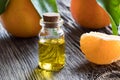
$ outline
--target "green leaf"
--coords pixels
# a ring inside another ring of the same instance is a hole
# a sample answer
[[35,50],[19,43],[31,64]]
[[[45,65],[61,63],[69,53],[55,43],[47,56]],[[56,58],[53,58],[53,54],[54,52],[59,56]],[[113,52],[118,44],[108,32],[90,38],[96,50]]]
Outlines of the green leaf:
[[2,14],[5,10],[7,4],[9,0],[0,0],[0,14]]
[[56,0],[31,0],[34,6],[38,12],[41,17],[42,17],[43,13],[50,12],[58,12],[57,3],[56,5]]
[[120,0],[97,0],[98,3],[109,13],[111,20],[112,30],[114,35],[118,35],[118,28],[120,25]]

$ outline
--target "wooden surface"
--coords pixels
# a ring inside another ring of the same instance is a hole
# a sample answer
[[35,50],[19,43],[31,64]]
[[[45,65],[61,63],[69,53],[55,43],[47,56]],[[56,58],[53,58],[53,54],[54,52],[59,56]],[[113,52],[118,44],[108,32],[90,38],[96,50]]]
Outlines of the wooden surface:
[[[80,50],[79,45],[80,47],[79,41],[81,34],[85,33],[83,32],[88,32],[91,30],[85,29],[84,29],[75,23],[75,22],[71,16],[71,14],[69,10],[70,4],[70,0],[57,0],[59,10],[61,15],[65,22],[63,28],[65,33],[66,47],[66,62],[65,66],[61,71],[57,72],[48,72],[37,68],[38,64],[38,42],[39,38],[37,37],[26,39],[16,38],[7,33],[2,27],[2,25],[0,25],[0,80],[120,80],[120,61],[115,62],[117,63],[112,63],[111,65],[107,65],[101,66],[93,64],[86,60],[84,55]],[[107,27],[103,29],[95,30],[98,31],[107,33],[111,33],[110,28]]]

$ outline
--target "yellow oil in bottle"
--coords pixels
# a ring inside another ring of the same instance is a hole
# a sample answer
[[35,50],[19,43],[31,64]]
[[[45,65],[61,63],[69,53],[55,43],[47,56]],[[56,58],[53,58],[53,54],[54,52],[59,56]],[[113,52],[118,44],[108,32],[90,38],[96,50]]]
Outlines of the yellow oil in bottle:
[[65,63],[65,42],[63,36],[62,38],[56,39],[40,39],[39,42],[39,66],[42,70],[43,69],[51,71],[57,71],[63,68]]

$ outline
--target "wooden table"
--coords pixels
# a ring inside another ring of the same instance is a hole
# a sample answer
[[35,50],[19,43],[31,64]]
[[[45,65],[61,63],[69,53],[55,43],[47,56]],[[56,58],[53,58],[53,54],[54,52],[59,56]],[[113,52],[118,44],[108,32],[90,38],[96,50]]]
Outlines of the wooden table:
[[[37,37],[25,39],[20,38],[16,38],[8,34],[0,24],[0,80],[120,80],[120,62],[118,61],[109,65],[106,65],[102,66],[91,63],[90,62],[86,60],[84,55],[81,51],[79,47],[80,46],[79,42],[81,34],[91,31],[92,30],[87,29],[83,29],[83,28],[76,24],[71,15],[69,10],[70,4],[70,0],[57,0],[59,10],[61,15],[65,22],[63,28],[65,33],[66,47],[66,62],[65,66],[61,71],[57,72],[50,72],[43,70],[41,70],[37,68],[38,64],[38,42],[39,38]],[[111,32],[110,28],[107,27],[103,29],[95,30],[98,31],[107,33],[111,33]]]

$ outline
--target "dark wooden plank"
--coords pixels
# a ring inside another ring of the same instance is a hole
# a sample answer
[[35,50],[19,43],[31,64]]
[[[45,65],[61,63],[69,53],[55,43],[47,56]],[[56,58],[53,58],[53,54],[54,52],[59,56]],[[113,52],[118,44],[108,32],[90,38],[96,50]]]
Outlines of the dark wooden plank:
[[[61,71],[57,72],[50,72],[43,70],[37,68],[38,64],[38,42],[39,38],[38,37],[28,38],[29,39],[16,38],[7,33],[4,28],[0,24],[0,80],[119,80],[120,78],[120,61],[118,61],[109,65],[100,66],[89,62],[89,61],[86,60],[84,55],[81,51],[79,47],[80,46],[79,42],[81,34],[91,31],[92,30],[82,28],[77,24],[75,22],[71,15],[70,10],[70,0],[57,0],[59,11],[61,15],[64,20],[64,24],[63,29],[65,33],[66,47],[66,62],[65,66]],[[100,29],[95,31],[98,31],[106,33],[111,34],[111,31],[109,27],[105,27],[107,28]]]

